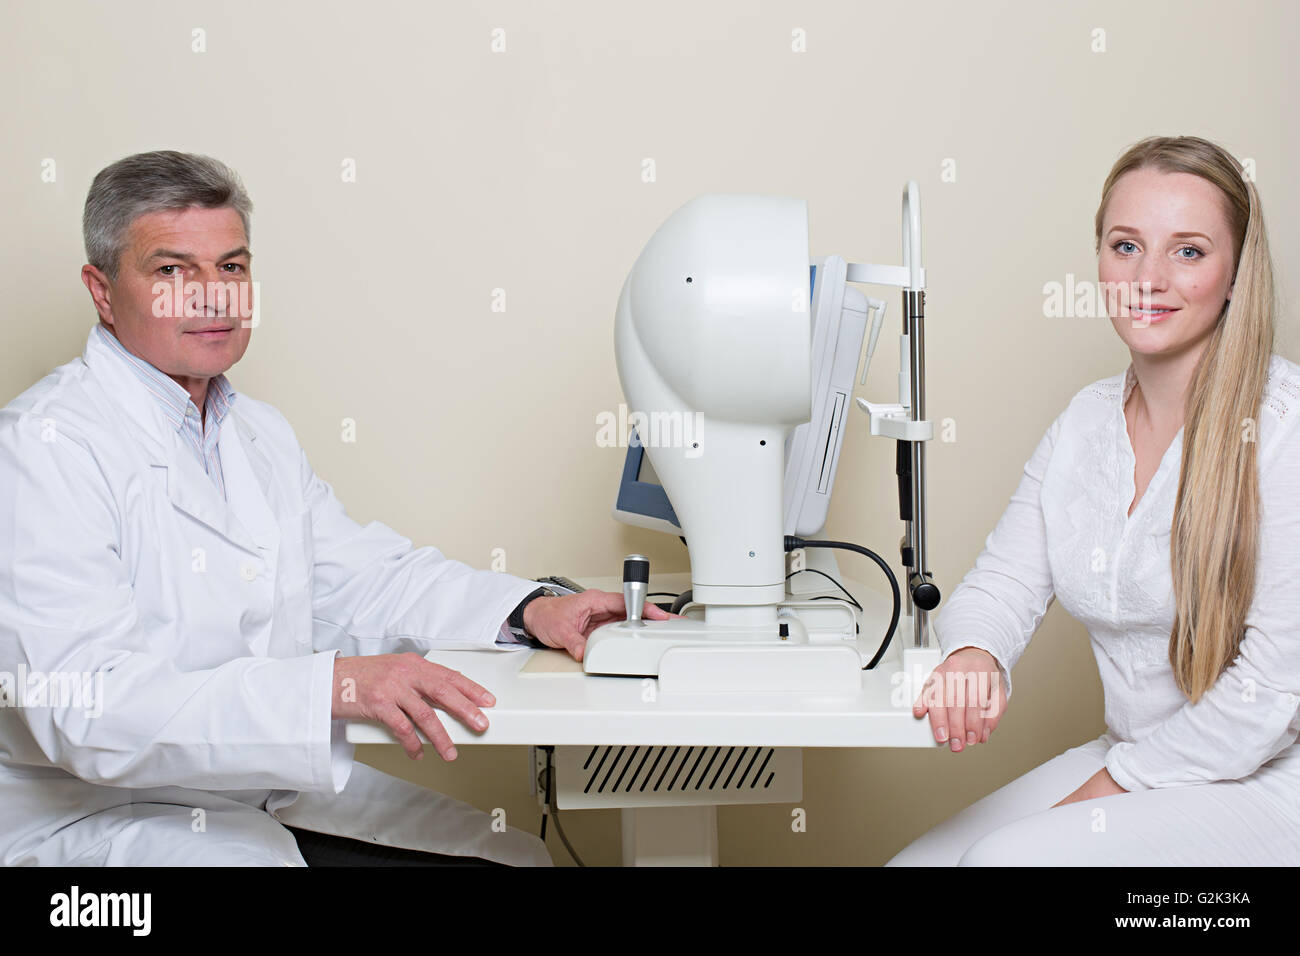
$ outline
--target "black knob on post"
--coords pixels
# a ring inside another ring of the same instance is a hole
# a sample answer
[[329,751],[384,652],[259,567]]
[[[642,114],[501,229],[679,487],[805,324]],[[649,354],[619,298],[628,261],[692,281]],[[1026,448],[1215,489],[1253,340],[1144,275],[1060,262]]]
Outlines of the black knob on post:
[[629,624],[641,624],[645,601],[648,590],[649,570],[649,559],[642,555],[635,554],[625,557],[623,567],[623,587],[625,602],[626,617]]
[[909,579],[909,583],[913,604],[920,609],[928,611],[936,607],[940,601],[941,597],[938,587],[928,579],[928,574],[924,577],[918,573],[913,573]]

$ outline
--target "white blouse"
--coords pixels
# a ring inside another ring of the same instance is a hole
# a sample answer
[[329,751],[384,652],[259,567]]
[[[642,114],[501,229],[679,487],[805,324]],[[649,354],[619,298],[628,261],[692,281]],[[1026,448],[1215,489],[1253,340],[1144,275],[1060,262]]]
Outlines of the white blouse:
[[1271,359],[1256,435],[1260,469],[1261,519],[1256,589],[1237,656],[1196,706],[1177,688],[1167,656],[1174,609],[1170,559],[1170,537],[1181,462],[1182,430],[1175,437],[1131,516],[1126,513],[1135,493],[1135,459],[1122,410],[1136,381],[1132,368],[1081,389],[1041,439],[1008,506],[971,569],[941,607],[933,623],[944,658],[965,645],[983,648],[997,659],[1010,698],[1010,674],[1054,599],[1087,628],[1104,689],[1106,725],[1115,743],[1105,759],[1110,775],[1127,790],[1182,786],[1247,777],[1273,759],[1300,780],[1300,660],[1300,368],[1276,353]]

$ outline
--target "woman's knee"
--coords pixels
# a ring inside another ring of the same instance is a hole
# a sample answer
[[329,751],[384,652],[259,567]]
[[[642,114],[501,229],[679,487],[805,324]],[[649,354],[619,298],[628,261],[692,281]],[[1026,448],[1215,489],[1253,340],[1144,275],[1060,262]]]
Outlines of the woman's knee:
[[930,830],[915,839],[892,857],[883,865],[897,867],[953,867],[969,839],[957,838],[941,826]]
[[1131,846],[1135,841],[1117,839],[1114,834],[1108,835],[1103,821],[1099,826],[1099,816],[1106,812],[1092,802],[1075,802],[1035,813],[991,831],[972,843],[958,861],[957,866],[1077,866],[1114,865],[1117,848]]
[[1044,847],[1040,835],[1034,835],[1038,828],[1024,825],[1021,820],[994,830],[974,841],[959,858],[956,865],[960,867],[992,867],[1045,865]]

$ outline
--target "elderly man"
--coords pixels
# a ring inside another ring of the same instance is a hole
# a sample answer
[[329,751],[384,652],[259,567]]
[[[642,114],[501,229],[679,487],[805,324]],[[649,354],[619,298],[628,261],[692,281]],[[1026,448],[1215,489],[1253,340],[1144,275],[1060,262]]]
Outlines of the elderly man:
[[342,733],[346,719],[382,720],[414,759],[423,755],[418,727],[445,760],[457,755],[433,707],[481,731],[494,698],[484,687],[421,656],[429,648],[521,649],[539,642],[581,657],[586,637],[599,623],[624,617],[623,596],[601,591],[559,595],[517,577],[470,568],[377,523],[356,524],[310,465],[288,422],[271,406],[235,392],[223,374],[243,356],[251,336],[250,202],[236,175],[214,159],[164,150],[127,157],[96,175],[85,203],[86,284],[99,316],[81,357],[54,370],[0,411],[0,670],[10,676],[0,714],[0,858],[6,864],[245,864],[478,862],[550,864],[542,842],[474,808],[356,763]]

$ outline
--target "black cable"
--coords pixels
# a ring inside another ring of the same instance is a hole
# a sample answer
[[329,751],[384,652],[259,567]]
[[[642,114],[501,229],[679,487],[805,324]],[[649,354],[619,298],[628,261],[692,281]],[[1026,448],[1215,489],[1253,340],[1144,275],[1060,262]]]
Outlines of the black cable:
[[551,772],[550,755],[550,748],[541,745],[541,750],[547,753],[547,765],[538,775],[536,782],[543,792],[543,801],[539,837],[545,844],[546,837],[547,821],[549,814],[549,781]]
[[[828,574],[818,569],[810,568],[804,568],[786,575],[787,582],[794,574],[804,572],[815,573],[825,577],[839,588],[859,611],[865,612],[861,605],[843,585]],[[685,605],[691,602],[693,598],[693,592],[691,588],[679,594],[671,609],[671,613],[679,613]],[[825,595],[818,597],[813,597],[812,600],[827,599],[839,599],[829,595]]]
[[[823,594],[810,597],[807,599],[813,601],[820,600],[842,600],[834,595]],[[860,623],[855,622],[855,635],[862,633]]]
[[897,626],[901,611],[901,595],[897,580],[890,566],[874,552],[867,548],[848,542],[822,540],[810,541],[791,535],[785,535],[785,550],[789,552],[803,548],[830,548],[852,551],[863,555],[873,560],[882,570],[890,583],[893,601],[893,607],[890,623],[880,647],[863,669],[871,669],[875,667],[887,649]]
[[654,597],[670,597],[675,599],[679,596],[677,593],[667,592],[653,592],[646,595],[647,598]]
[[549,814],[555,818],[555,829],[567,851],[579,867],[585,867],[584,863],[574,850],[562,828],[558,807],[555,802],[555,778],[552,761],[553,747],[548,746],[543,748],[547,753],[546,778],[547,806]]
[[[818,569],[810,568],[805,568],[792,572],[786,576],[787,582],[794,574],[801,573],[816,573],[828,579],[834,584],[847,596],[849,601],[860,611],[865,612],[861,605],[843,585],[827,573]],[[811,598],[814,599],[839,599],[832,596],[822,595],[824,596]]]

